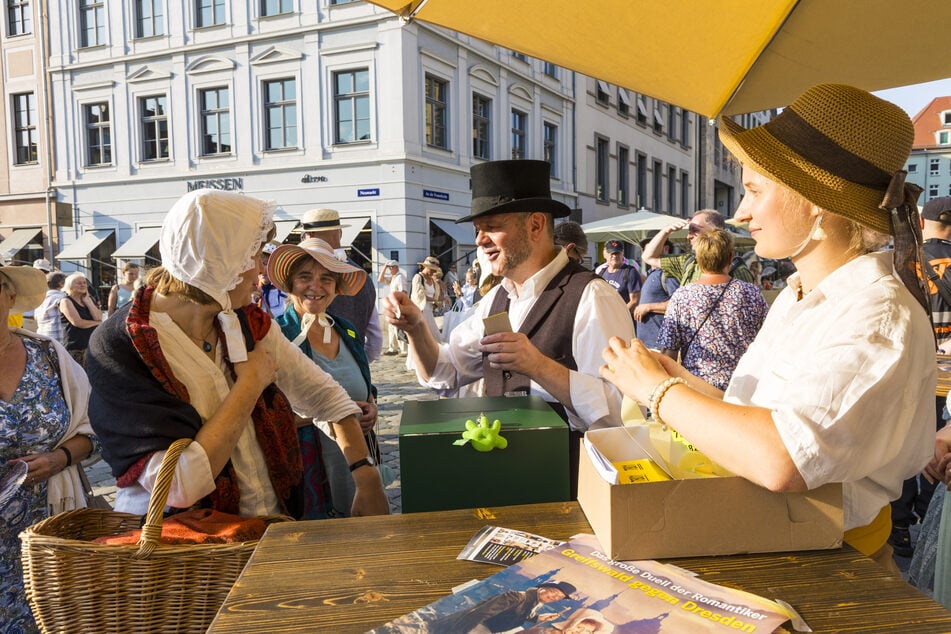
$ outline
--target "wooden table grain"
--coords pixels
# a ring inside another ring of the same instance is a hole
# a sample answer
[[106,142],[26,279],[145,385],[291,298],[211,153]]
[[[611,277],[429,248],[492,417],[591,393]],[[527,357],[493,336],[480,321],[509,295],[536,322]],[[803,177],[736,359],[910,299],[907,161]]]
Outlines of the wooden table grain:
[[[591,530],[578,504],[570,502],[334,520],[274,524],[269,528],[210,628],[209,633],[363,632],[448,595],[452,587],[472,579],[482,579],[501,570],[495,566],[455,559],[476,531],[486,525],[508,526],[560,540]],[[665,560],[696,572],[707,581],[744,590],[792,604],[816,632],[913,632],[918,634],[951,632],[951,613],[869,559],[847,547],[839,550]]]

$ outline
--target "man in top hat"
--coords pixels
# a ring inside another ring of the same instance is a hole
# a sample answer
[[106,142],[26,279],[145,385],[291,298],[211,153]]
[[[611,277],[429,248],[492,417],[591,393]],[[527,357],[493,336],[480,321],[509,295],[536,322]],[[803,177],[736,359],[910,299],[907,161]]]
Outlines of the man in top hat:
[[[352,296],[338,295],[327,309],[342,317],[357,327],[360,335],[364,339],[367,358],[372,362],[380,357],[382,350],[382,332],[376,307],[376,292],[372,281],[368,276],[359,292]],[[301,220],[302,239],[318,238],[328,243],[337,252],[341,247],[342,228],[349,226],[341,224],[338,211],[331,209],[321,208],[306,211]],[[349,258],[345,258],[348,263],[359,268],[359,264]]]
[[[601,353],[612,335],[629,341],[634,335],[631,317],[616,291],[592,272],[569,260],[564,250],[553,243],[553,219],[569,215],[569,207],[551,198],[548,162],[541,161],[507,160],[478,163],[471,168],[472,195],[471,214],[456,222],[472,221],[477,232],[476,243],[483,250],[492,274],[502,277],[501,283],[486,294],[466,321],[453,329],[449,342],[441,345],[421,321],[420,312],[405,294],[396,293],[384,300],[384,313],[390,323],[407,331],[419,379],[424,385],[450,393],[485,376],[485,396],[526,393],[541,395],[568,422],[576,437],[591,427],[620,425],[620,394],[600,378]],[[483,318],[507,311],[512,332],[486,333]]]
[[623,244],[618,240],[610,240],[605,243],[604,252],[606,266],[600,269],[598,274],[616,289],[632,315],[639,301],[642,282],[639,271],[625,262]]
[[541,608],[548,604],[571,599],[576,590],[575,586],[570,583],[562,581],[542,583],[535,587],[523,591],[513,590],[489,597],[471,607],[462,609],[443,618],[430,622],[428,630],[434,634],[454,634],[462,631],[471,634],[490,634],[510,631],[522,627],[525,622],[540,623],[552,621],[561,617],[561,612],[540,612]]

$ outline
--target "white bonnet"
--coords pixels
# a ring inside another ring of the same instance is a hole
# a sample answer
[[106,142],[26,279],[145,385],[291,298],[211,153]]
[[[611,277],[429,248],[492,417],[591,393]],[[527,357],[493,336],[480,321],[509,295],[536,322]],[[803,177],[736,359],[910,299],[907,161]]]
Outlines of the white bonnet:
[[265,242],[272,227],[275,204],[238,193],[209,189],[198,189],[185,194],[172,206],[163,223],[159,246],[163,266],[173,277],[205,292],[220,304],[223,310],[219,317],[227,339],[229,355],[232,361],[241,361],[245,348],[236,346],[232,338],[237,321],[232,312],[228,292],[237,286],[243,273],[254,266],[254,258]]

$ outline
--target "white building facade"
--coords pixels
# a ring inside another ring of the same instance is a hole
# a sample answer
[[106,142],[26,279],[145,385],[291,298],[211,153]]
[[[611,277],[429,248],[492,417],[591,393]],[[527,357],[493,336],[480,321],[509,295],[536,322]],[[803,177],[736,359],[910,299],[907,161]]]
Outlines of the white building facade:
[[410,265],[433,253],[445,263],[460,260],[460,273],[474,256],[472,226],[452,223],[468,212],[470,200],[469,168],[477,161],[510,158],[546,159],[552,163],[552,196],[576,210],[574,218],[583,223],[644,208],[683,216],[696,209],[703,175],[697,152],[701,118],[672,106],[454,32],[418,23],[404,25],[390,13],[364,2],[284,0],[82,0],[50,4],[49,64],[54,135],[53,192],[57,208],[73,221],[59,229],[62,268],[86,268],[101,287],[113,282],[114,265],[126,260],[156,264],[158,230],[166,211],[184,192],[201,187],[231,189],[277,202],[280,234],[286,235],[305,210],[318,207],[336,208],[349,226],[343,240],[369,271],[391,258]]
[[[443,245],[443,261],[464,257],[473,240],[472,230],[451,224],[469,208],[469,169],[473,161],[511,157],[514,148],[525,158],[543,158],[543,122],[555,128],[554,144],[557,167],[551,183],[554,196],[575,207],[570,155],[567,151],[573,107],[571,73],[562,80],[543,74],[540,62],[525,62],[496,47],[415,24],[403,27],[393,15],[365,3],[241,2],[140,0],[108,3],[86,0],[52,7],[50,64],[57,153],[53,180],[59,201],[72,206],[75,227],[64,231],[62,261],[96,269],[96,261],[108,262],[114,253],[151,264],[156,255],[153,238],[169,206],[186,191],[203,186],[237,190],[279,203],[278,217],[291,221],[313,207],[333,207],[355,228],[354,247],[376,266],[390,257],[411,264]],[[479,133],[473,138],[473,99],[478,103]],[[512,113],[518,113],[521,129],[512,133]],[[267,7],[279,13],[265,17],[256,10]],[[120,249],[136,236],[136,248]]]

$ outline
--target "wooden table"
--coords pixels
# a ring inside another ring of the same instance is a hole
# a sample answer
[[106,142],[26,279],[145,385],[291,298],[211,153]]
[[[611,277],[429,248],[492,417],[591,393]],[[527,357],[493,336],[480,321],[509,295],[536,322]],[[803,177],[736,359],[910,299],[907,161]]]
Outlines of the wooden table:
[[[493,565],[455,560],[459,552],[477,530],[488,524],[520,529],[557,539],[567,539],[578,532],[592,532],[578,504],[571,502],[279,524],[270,527],[208,631],[212,633],[363,632],[450,594],[452,587],[471,579],[482,579],[501,570]],[[706,580],[791,603],[816,632],[951,632],[951,613],[853,549],[847,547],[839,550],[667,560],[700,574]]]

